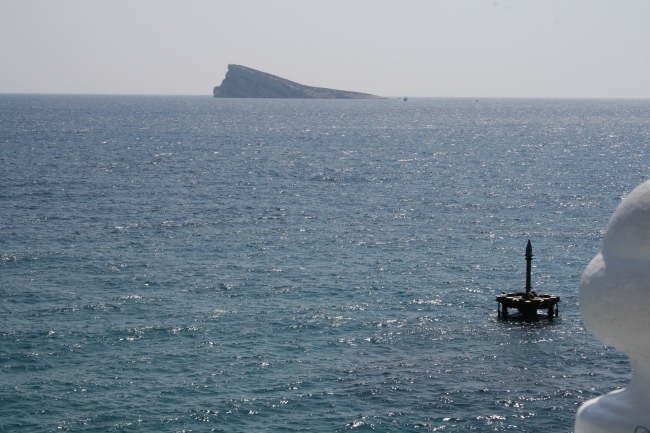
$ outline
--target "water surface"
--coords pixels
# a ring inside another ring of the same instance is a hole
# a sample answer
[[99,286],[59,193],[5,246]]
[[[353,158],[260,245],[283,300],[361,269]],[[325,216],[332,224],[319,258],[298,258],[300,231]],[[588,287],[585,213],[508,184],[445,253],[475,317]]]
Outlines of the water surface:
[[[306,100],[249,100],[171,97],[0,95],[0,430],[16,432],[157,431],[463,431],[572,432],[576,409],[586,400],[626,385],[631,375],[626,356],[598,342],[583,325],[577,303],[577,289],[583,269],[600,249],[607,221],[622,198],[649,175],[650,102],[613,100],[506,100],[430,99],[346,101]],[[502,291],[520,291],[525,282],[524,248],[530,238],[534,249],[533,286],[538,292],[561,295],[560,318],[530,323],[497,320],[495,296]]]

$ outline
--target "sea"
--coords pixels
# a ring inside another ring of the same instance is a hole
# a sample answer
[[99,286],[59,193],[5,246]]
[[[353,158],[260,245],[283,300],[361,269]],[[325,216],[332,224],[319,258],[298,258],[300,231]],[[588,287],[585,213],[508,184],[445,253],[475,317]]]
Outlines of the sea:
[[[607,223],[616,207],[632,189],[650,177],[650,100],[388,98],[381,100],[214,99],[210,97],[148,96],[33,95],[3,94],[0,103],[0,430],[10,432],[377,432],[572,432],[577,408],[587,400],[626,386],[632,375],[626,355],[599,342],[584,325],[579,311],[578,290],[583,270],[601,248]],[[532,290],[560,296],[559,317],[525,321],[511,313],[507,320],[497,317],[497,294],[524,290],[525,250],[529,238],[533,246]]]

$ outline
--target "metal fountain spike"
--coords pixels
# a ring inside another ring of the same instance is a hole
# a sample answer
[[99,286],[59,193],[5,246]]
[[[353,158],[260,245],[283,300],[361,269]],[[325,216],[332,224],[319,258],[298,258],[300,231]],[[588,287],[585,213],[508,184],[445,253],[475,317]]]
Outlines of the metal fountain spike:
[[530,293],[532,287],[531,284],[531,266],[533,254],[532,253],[532,247],[530,239],[529,238],[527,245],[525,254],[527,263],[526,268],[526,283],[525,290],[526,288],[526,293]]

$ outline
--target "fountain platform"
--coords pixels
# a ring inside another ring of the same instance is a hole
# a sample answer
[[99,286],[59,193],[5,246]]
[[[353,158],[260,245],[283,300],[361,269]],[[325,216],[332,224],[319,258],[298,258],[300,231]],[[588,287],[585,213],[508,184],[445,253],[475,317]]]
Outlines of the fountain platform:
[[502,318],[507,318],[509,314],[508,309],[511,308],[517,309],[522,316],[526,318],[536,318],[538,310],[545,310],[549,318],[557,317],[559,313],[558,303],[560,302],[560,297],[555,295],[546,294],[538,295],[533,291],[528,292],[503,293],[495,298],[498,303],[498,316]]

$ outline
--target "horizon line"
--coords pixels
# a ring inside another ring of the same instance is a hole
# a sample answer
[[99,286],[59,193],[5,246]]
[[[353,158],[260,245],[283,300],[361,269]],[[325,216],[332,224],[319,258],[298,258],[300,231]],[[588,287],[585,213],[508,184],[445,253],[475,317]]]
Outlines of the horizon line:
[[[650,100],[650,97],[599,96],[601,97],[585,96],[426,96],[404,95],[392,95],[388,96],[378,95],[383,99],[377,99],[375,100],[400,99],[405,98],[424,99],[471,99],[475,100],[486,99],[534,99],[549,100],[553,99],[572,100]],[[45,93],[41,92],[0,92],[0,95],[65,96],[149,96],[153,97],[162,96],[171,97],[175,96],[182,97],[208,97],[212,99],[259,99],[264,100],[268,99],[281,100],[295,99],[312,100],[318,100],[321,98],[218,98],[214,98],[212,94],[187,94],[175,93],[165,94],[143,93],[71,93],[49,92]],[[344,99],[322,99],[325,100],[346,100]]]

